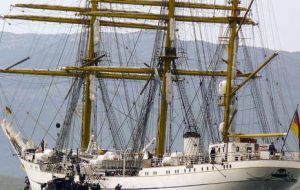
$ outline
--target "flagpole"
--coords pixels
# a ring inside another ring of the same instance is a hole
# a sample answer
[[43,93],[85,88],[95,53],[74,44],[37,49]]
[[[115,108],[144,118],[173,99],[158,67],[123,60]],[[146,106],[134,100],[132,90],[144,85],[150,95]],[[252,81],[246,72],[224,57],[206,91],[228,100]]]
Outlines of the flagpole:
[[298,107],[299,104],[297,104],[297,108],[296,112],[297,110],[298,120],[298,153],[300,150],[300,142],[299,141],[300,137],[299,124],[299,120]]
[[[299,104],[297,104],[296,111],[295,111],[291,121],[290,124],[289,128],[287,132],[287,134],[285,138],[281,149],[281,154],[283,151],[283,149],[286,143],[287,138],[289,134],[293,121],[294,123],[294,118],[296,114],[297,112],[298,114],[298,108]],[[298,148],[300,149],[299,145]]]

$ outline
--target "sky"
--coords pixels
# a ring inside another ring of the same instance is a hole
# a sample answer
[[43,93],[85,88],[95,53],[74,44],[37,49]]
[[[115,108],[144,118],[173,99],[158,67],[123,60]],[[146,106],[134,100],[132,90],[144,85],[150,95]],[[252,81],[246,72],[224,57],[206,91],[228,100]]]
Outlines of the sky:
[[[268,19],[272,22],[276,22],[272,29],[272,33],[264,33],[267,37],[272,35],[272,41],[270,38],[269,40],[276,44],[274,48],[287,51],[300,51],[300,36],[299,38],[300,30],[300,23],[298,20],[300,17],[300,13],[299,9],[300,5],[300,0],[255,0],[259,4],[264,4],[263,14],[267,14]],[[19,0],[6,0],[4,1],[0,1],[0,15],[4,15],[8,12],[10,8],[10,4],[19,3],[42,3],[40,2],[49,3],[56,3],[61,2],[70,3],[78,2],[81,0]],[[21,30],[15,32],[21,33],[26,31]],[[3,22],[0,22],[0,28],[2,24],[3,26]]]

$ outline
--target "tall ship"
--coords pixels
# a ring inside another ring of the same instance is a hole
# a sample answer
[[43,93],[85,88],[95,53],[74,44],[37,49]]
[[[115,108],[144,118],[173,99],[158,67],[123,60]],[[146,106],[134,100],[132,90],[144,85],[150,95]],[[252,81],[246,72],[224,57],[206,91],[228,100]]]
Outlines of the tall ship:
[[[44,89],[42,101],[38,101],[39,95],[34,99],[34,89],[28,96],[31,101],[32,110],[39,109],[37,113],[26,111],[27,116],[35,119],[31,126],[25,122],[16,122],[18,111],[22,112],[22,105],[27,103],[26,97],[19,106],[9,105],[4,106],[5,116],[1,122],[3,130],[20,161],[28,179],[28,185],[32,190],[51,189],[145,189],[254,190],[287,190],[296,185],[300,175],[299,153],[298,146],[294,152],[289,151],[288,144],[293,132],[299,137],[299,120],[297,110],[290,124],[279,125],[279,118],[286,113],[277,106],[270,92],[268,98],[263,97],[263,90],[272,91],[272,84],[262,88],[258,80],[265,79],[261,74],[271,74],[262,71],[270,67],[279,53],[265,50],[263,57],[253,53],[254,48],[247,45],[252,29],[260,25],[253,15],[256,2],[248,0],[212,1],[144,0],[88,0],[75,2],[80,6],[71,6],[43,4],[14,4],[13,9],[21,10],[22,14],[10,14],[2,17],[7,21],[22,20],[21,27],[31,20],[35,24],[47,22],[53,23],[44,30],[50,30],[51,26],[69,26],[81,28],[68,36],[77,36],[78,46],[64,46],[62,51],[75,51],[75,60],[70,59],[66,64],[60,66],[61,54],[51,55],[59,60],[55,66],[44,68],[40,67],[48,60],[44,59],[39,60],[41,65],[35,64],[31,67],[26,67],[29,57],[7,67],[0,69],[0,74],[7,76],[22,76],[34,78],[48,78],[44,84],[51,86]],[[49,90],[58,88],[55,77],[69,81],[61,86],[60,93],[51,94]],[[203,36],[213,36],[219,34],[215,44],[204,42]],[[48,106],[49,102],[62,102],[61,106]],[[270,123],[267,110],[272,113],[274,123]],[[39,131],[40,123],[47,123],[43,130]],[[43,57],[43,49],[36,52]],[[265,106],[266,102],[271,102],[269,107]],[[20,98],[27,95],[19,93]],[[33,132],[27,135],[31,127]],[[260,60],[255,65],[253,60]]]

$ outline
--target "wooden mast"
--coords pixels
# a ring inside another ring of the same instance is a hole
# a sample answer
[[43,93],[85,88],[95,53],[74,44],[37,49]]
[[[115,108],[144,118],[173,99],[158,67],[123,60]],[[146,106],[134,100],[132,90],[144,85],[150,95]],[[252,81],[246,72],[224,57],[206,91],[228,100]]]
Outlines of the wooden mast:
[[[91,0],[91,7],[86,8],[82,7],[72,7],[49,5],[25,4],[17,4],[16,7],[20,7],[36,9],[42,9],[58,11],[66,11],[75,13],[75,18],[52,17],[46,16],[24,15],[7,15],[3,18],[61,23],[85,25],[89,27],[89,36],[88,49],[86,59],[87,62],[95,59],[94,40],[94,27],[96,24],[102,27],[118,27],[167,30],[165,46],[165,55],[161,57],[164,65],[160,71],[162,84],[162,96],[160,104],[160,117],[158,129],[158,136],[157,155],[161,157],[164,153],[168,105],[166,98],[167,94],[167,75],[171,74],[171,68],[172,62],[176,57],[176,50],[172,43],[172,38],[174,34],[175,22],[192,22],[228,24],[230,25],[230,33],[228,49],[228,62],[227,71],[204,71],[198,70],[178,69],[176,73],[178,75],[209,76],[214,76],[227,77],[226,93],[224,99],[224,119],[225,129],[223,133],[223,138],[224,142],[228,142],[228,134],[231,111],[230,107],[232,99],[236,90],[233,90],[232,83],[234,70],[237,33],[237,28],[238,24],[246,24],[251,25],[255,24],[248,16],[240,17],[239,13],[248,9],[239,6],[239,0],[232,0],[232,6],[215,5],[196,3],[175,2],[175,0],[170,0],[165,2],[146,0],[134,1],[136,0],[103,0],[103,2],[99,0]],[[94,74],[104,78],[139,80],[149,80],[155,71],[149,68],[144,68],[87,66],[80,67],[66,67],[61,70],[8,69],[0,69],[0,73],[38,75],[61,76],[73,77],[84,76],[85,83],[83,97],[84,95],[81,148],[85,150],[88,145],[90,137],[91,114],[90,85],[90,75]],[[99,3],[116,3],[136,5],[155,6],[168,6],[168,14],[164,15],[133,11],[101,9],[97,7]],[[175,14],[175,7],[202,9],[214,9],[224,11],[231,9],[231,13],[230,17],[208,17],[190,16]],[[124,21],[112,22],[105,20],[96,23],[96,17],[107,18],[124,18],[128,20],[133,19],[136,21],[143,20],[166,20],[166,26],[158,26],[154,24],[147,24],[139,22],[132,22]],[[257,72],[251,73],[237,73],[237,77],[249,77],[247,80],[254,78]]]
[[162,81],[161,97],[160,108],[159,124],[158,131],[158,139],[156,151],[156,155],[159,156],[163,156],[163,155],[165,151],[165,142],[167,123],[168,117],[167,119],[168,112],[167,91],[167,85],[171,85],[172,84],[167,84],[167,75],[171,76],[171,67],[172,61],[174,61],[176,54],[176,50],[172,41],[172,37],[174,41],[175,31],[175,21],[174,17],[175,13],[175,0],[169,0],[167,23],[167,32],[165,46],[165,56],[161,57],[162,60],[163,58],[163,64]]
[[224,114],[224,123],[223,140],[224,142],[228,142],[229,138],[228,139],[228,134],[230,126],[231,109],[232,99],[233,98],[232,91],[232,82],[234,78],[233,74],[234,70],[233,70],[235,65],[236,59],[235,55],[236,51],[236,48],[237,32],[238,23],[237,18],[239,14],[238,8],[239,0],[232,0],[231,21],[229,25],[230,27],[230,32],[228,48],[227,72],[226,87],[226,92],[224,96],[224,107],[225,105]]
[[[92,103],[90,97],[91,93],[90,95],[91,81],[90,74],[86,74],[85,77],[84,92],[83,90],[84,95],[83,99],[84,101],[83,105],[82,122],[81,143],[81,151],[85,151],[89,145],[91,129],[91,121]],[[94,29],[96,18],[95,16],[91,16],[89,26],[89,36],[87,56],[86,62],[88,62],[92,61],[95,57],[95,52],[94,48],[95,44],[94,39],[95,31]],[[97,9],[97,5],[98,3],[94,1],[91,1],[92,11],[96,11]]]

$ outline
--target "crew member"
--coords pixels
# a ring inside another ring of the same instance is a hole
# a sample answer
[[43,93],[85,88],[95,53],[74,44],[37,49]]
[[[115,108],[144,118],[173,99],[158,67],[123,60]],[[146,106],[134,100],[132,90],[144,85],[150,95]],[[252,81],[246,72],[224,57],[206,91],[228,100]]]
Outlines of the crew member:
[[275,154],[277,151],[273,142],[269,145],[269,149],[270,155],[275,155]]

